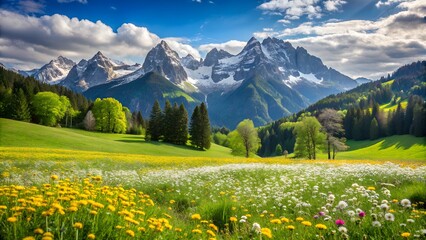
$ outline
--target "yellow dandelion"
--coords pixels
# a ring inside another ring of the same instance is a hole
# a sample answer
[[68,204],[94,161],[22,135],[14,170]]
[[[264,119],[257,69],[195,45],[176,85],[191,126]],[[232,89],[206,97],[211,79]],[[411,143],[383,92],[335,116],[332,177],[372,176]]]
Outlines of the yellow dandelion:
[[215,224],[211,223],[210,225],[209,223],[209,227],[216,231],[217,233],[218,229],[218,228]]
[[408,238],[411,234],[409,232],[405,232],[400,235],[404,238]]
[[326,230],[327,228],[327,226],[323,224],[316,224],[315,227],[321,230]]
[[273,219],[269,221],[272,223],[275,224],[280,224],[283,222],[279,219]]
[[230,221],[232,222],[236,222],[239,220],[235,217],[230,217]]
[[374,186],[370,186],[366,189],[368,190],[375,191],[376,189]]
[[35,237],[31,236],[26,236],[28,237],[25,237],[21,240],[35,240]]
[[83,224],[79,222],[75,222],[77,223],[74,223],[73,227],[77,229],[82,229],[83,228]]
[[17,222],[19,220],[15,217],[10,217],[6,219],[8,220],[6,221],[13,223]]
[[87,238],[89,239],[93,239],[92,240],[96,238],[95,234],[88,234]]
[[51,178],[52,180],[56,180],[60,177],[57,175],[51,175]]
[[304,218],[300,217],[297,217],[296,220],[297,221],[301,222],[304,221]]
[[312,223],[308,221],[302,221],[301,223],[305,226],[312,226]]
[[34,233],[37,234],[43,234],[44,232],[44,230],[40,228],[38,228],[34,230]]
[[135,235],[134,231],[130,230],[126,230],[126,234],[132,237],[136,236]]
[[175,231],[178,232],[182,232],[182,229],[180,228],[175,228]]
[[201,219],[201,215],[199,214],[193,214],[191,217],[192,220],[200,220]]
[[211,230],[207,230],[206,233],[212,237],[215,237],[217,235]]
[[202,234],[202,231],[199,229],[194,229],[193,228],[192,233]]
[[264,235],[269,238],[272,238],[272,233],[270,229],[268,228],[261,228],[261,234]]
[[294,230],[295,228],[296,227],[292,225],[288,225],[286,228],[290,230]]

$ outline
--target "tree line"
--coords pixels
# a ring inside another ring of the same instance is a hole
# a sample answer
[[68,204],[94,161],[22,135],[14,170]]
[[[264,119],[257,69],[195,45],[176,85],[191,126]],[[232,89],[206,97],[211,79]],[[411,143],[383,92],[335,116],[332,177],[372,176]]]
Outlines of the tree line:
[[45,125],[53,126],[60,124],[63,126],[75,126],[75,123],[81,122],[91,102],[81,94],[76,93],[62,86],[52,85],[40,82],[31,77],[24,77],[12,71],[0,67],[0,117],[35,123],[41,123]]
[[210,139],[211,132],[210,129],[210,123],[206,106],[203,102],[198,107],[197,105],[192,113],[188,129],[188,114],[183,103],[179,107],[177,103],[172,106],[168,99],[165,103],[164,110],[162,110],[158,101],[154,103],[151,111],[146,133],[146,140],[157,141],[162,140],[169,143],[180,145],[186,145],[188,138],[194,147],[201,149],[209,149],[211,144]]

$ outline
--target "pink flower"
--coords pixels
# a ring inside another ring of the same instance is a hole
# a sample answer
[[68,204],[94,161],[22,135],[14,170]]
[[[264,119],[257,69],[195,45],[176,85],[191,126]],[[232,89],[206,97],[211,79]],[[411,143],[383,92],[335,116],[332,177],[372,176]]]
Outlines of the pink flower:
[[340,219],[338,219],[335,221],[336,225],[341,226],[343,226],[345,224],[344,220]]
[[325,214],[325,213],[321,211],[322,212],[319,212],[320,217],[321,216],[324,216]]
[[365,217],[366,213],[362,211],[357,215],[360,215],[358,216],[362,218]]

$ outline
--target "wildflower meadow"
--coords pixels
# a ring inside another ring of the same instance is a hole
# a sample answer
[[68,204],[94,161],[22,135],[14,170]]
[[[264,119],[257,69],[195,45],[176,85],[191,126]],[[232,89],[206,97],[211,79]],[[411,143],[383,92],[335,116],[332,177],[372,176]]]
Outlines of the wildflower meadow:
[[[162,169],[139,164],[132,165],[109,162],[95,162],[88,164],[82,161],[60,163],[53,161],[23,162],[0,161],[0,239],[214,239],[424,239],[426,235],[425,187],[426,169],[424,165],[408,166],[392,163],[373,164],[355,161],[345,164],[306,162],[287,162],[280,164],[261,161],[210,165],[207,159],[204,166],[199,162],[194,166],[176,163],[174,167]],[[167,157],[170,162],[174,157]]]

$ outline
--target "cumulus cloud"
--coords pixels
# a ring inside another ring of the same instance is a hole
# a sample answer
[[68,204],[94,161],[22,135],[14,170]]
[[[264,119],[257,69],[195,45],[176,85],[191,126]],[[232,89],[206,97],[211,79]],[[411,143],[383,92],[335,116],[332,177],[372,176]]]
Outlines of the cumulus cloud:
[[224,50],[232,54],[238,54],[243,49],[246,44],[246,42],[235,40],[230,40],[230,41],[223,43],[216,43],[206,44],[200,45],[198,49],[202,52],[206,53],[210,51],[215,48]]
[[403,2],[408,0],[382,0],[384,1],[379,0],[376,4],[375,6],[379,8],[379,7],[393,5],[393,4]]
[[293,45],[305,47],[310,53],[321,58],[327,65],[337,69],[353,77],[357,77],[361,76],[372,78],[377,78],[395,70],[395,69],[404,64],[423,59],[426,54],[426,31],[424,31],[426,24],[426,2],[420,0],[415,1],[404,2],[397,5],[400,11],[387,17],[379,19],[375,21],[361,20],[338,21],[328,22],[318,25],[308,22],[302,24],[294,28],[287,28],[280,31],[265,31],[254,33],[257,38],[276,37],[289,40]]
[[[140,27],[130,23],[124,23],[115,31],[109,26],[100,21],[94,22],[87,20],[75,18],[70,18],[66,16],[57,14],[50,16],[32,17],[0,9],[0,28],[2,32],[0,36],[0,62],[6,63],[20,69],[28,69],[41,66],[57,56],[62,55],[71,58],[76,61],[92,57],[99,50],[111,58],[128,59],[141,63],[149,50],[159,43],[161,39],[156,34],[152,33],[145,27]],[[167,43],[181,55],[191,53],[195,57],[199,57],[198,51],[187,44],[180,43],[178,39],[172,39]]]
[[327,11],[338,11],[340,6],[341,6],[347,2],[343,0],[328,0],[324,2],[324,6]]
[[270,0],[265,2],[257,7],[265,12],[263,13],[270,14],[283,15],[283,19],[279,20],[279,22],[284,23],[288,23],[292,20],[296,20],[306,15],[309,19],[320,18],[322,17],[324,12],[328,11],[330,12],[334,11],[338,11],[341,6],[347,2],[344,0],[326,0],[322,6],[320,0]]

